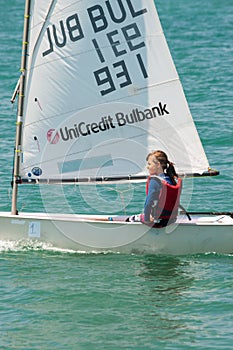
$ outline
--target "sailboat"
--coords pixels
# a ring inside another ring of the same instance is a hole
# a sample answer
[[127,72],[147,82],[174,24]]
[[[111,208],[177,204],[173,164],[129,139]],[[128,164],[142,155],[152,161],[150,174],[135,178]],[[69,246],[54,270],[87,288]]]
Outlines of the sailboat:
[[126,221],[125,215],[96,215],[18,212],[17,197],[19,186],[23,188],[32,184],[63,184],[102,186],[109,184],[136,184],[146,181],[145,158],[152,150],[163,149],[175,164],[180,178],[218,175],[217,171],[211,170],[190,112],[182,86],[169,50],[153,0],[87,0],[59,0],[55,1],[41,0],[26,0],[21,65],[21,75],[12,100],[18,97],[17,119],[12,198],[12,212],[0,212],[0,240],[48,242],[55,247],[87,252],[98,252],[109,251],[122,253],[189,254],[210,252],[233,253],[233,224],[232,213],[192,213],[188,216],[182,211],[176,222],[163,228],[155,228],[142,223]]

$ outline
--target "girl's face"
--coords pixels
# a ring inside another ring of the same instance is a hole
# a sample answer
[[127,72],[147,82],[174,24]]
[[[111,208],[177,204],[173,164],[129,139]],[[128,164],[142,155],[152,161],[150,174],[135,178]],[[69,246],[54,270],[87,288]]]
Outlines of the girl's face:
[[149,156],[147,163],[147,168],[149,172],[150,175],[159,175],[162,171],[163,173],[162,168],[160,163],[155,156],[151,155],[152,156]]

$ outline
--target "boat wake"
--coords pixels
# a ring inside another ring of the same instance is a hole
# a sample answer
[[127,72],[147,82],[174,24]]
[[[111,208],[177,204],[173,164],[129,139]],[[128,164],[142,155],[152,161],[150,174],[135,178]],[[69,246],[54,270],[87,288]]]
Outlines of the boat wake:
[[20,240],[16,241],[0,240],[0,254],[6,252],[17,252],[38,251],[44,251],[64,254],[68,253],[69,254],[83,254],[87,255],[96,254],[120,254],[110,250],[102,251],[85,251],[69,249],[65,249],[53,246],[50,244],[51,243],[32,240]]

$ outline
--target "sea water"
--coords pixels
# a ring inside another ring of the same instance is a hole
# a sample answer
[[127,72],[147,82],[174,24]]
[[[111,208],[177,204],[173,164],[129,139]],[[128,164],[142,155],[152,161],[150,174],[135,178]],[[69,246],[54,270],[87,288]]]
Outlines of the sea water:
[[[0,349],[28,349],[91,350],[132,349],[136,350],[157,349],[232,349],[233,307],[233,256],[211,254],[180,257],[168,257],[112,254],[84,254],[52,248],[45,244],[23,245],[18,243],[0,242]],[[185,1],[157,0],[157,5],[164,31],[188,100],[192,114],[211,166],[222,173],[217,177],[185,181],[182,201],[192,210],[233,211],[232,188],[233,158],[233,142],[232,35],[233,19],[232,4],[230,0],[204,2],[200,0]],[[19,76],[24,6],[23,1],[15,0],[6,1],[0,0],[0,161],[0,211],[10,210],[12,163],[15,129],[16,107],[11,105],[10,100]],[[83,190],[75,186],[62,187],[45,187],[28,186],[25,191],[19,190],[19,211],[36,211],[46,210],[59,212],[104,213],[111,208],[112,213],[119,213],[125,206],[125,214],[135,213],[142,209],[144,198],[144,185],[137,187],[110,187],[106,190],[99,188],[94,191],[87,188]]]

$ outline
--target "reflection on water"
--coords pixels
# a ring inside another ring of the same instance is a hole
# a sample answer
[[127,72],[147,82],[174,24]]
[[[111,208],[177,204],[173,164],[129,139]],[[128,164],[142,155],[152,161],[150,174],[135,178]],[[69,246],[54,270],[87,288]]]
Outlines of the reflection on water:
[[145,279],[150,284],[154,285],[155,290],[163,293],[168,291],[173,292],[176,294],[183,291],[191,285],[194,278],[187,273],[187,269],[189,265],[188,262],[177,257],[159,256],[145,256],[142,262],[142,269],[139,275]]
[[143,284],[143,295],[141,296],[143,300],[147,305],[147,313],[143,314],[148,328],[153,329],[154,337],[162,342],[174,337],[174,339],[182,333],[189,338],[193,334],[194,330],[189,323],[190,319],[188,301],[185,293],[191,288],[195,278],[189,272],[190,267],[189,262],[176,257],[152,256],[145,256],[141,262],[141,269],[138,275],[142,278]]

